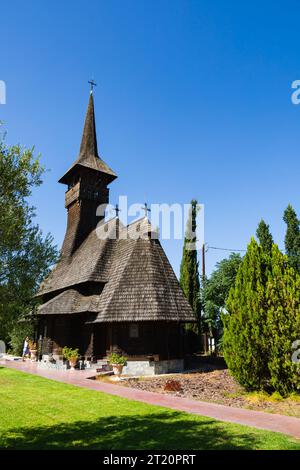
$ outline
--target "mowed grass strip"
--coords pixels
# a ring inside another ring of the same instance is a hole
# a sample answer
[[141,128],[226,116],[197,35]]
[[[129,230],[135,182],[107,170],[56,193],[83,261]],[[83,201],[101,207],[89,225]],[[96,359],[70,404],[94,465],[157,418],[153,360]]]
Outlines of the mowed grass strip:
[[210,449],[300,449],[300,442],[284,435],[219,421],[213,419],[175,411],[61,383],[1,367],[0,372],[0,447],[7,449],[118,449],[124,450],[131,449],[199,450]]

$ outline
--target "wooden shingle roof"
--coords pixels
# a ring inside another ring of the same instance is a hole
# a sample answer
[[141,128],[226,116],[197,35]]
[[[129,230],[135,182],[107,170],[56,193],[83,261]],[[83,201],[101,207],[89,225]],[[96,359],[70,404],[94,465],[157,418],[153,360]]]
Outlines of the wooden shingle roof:
[[[119,239],[98,240],[95,229],[71,257],[61,260],[40,288],[39,295],[55,291],[67,289],[39,308],[39,314],[62,313],[92,312],[96,314],[93,323],[110,322],[139,321],[169,321],[192,322],[196,321],[196,317],[182,291],[176,276],[157,238],[151,239],[144,234],[155,233],[148,219],[144,218],[126,227],[120,227]],[[76,285],[87,281],[104,282],[104,287],[101,294],[90,296],[82,296],[76,289]],[[113,219],[108,224],[108,231],[114,229],[117,219]],[[124,236],[130,234],[129,239]]]
[[95,304],[97,304],[97,295],[84,296],[74,289],[69,289],[64,291],[58,295],[41,306],[39,310],[39,314],[57,314],[58,311],[61,314],[70,314],[88,312],[98,312],[95,308]]

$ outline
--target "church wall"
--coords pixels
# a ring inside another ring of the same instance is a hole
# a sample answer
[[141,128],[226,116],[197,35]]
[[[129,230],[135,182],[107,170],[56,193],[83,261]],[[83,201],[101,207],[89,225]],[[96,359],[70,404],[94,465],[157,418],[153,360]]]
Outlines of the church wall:
[[183,357],[183,337],[181,333],[181,327],[178,323],[172,322],[136,322],[113,323],[85,324],[89,317],[87,313],[83,315],[50,315],[40,320],[39,331],[39,335],[45,336],[51,340],[53,345],[53,349],[56,350],[66,346],[74,348],[79,348],[81,354],[85,356],[92,356],[100,359],[107,356],[111,351],[118,351],[130,359],[153,356],[157,359],[164,360],[174,359]]
[[125,323],[116,323],[111,325],[112,330],[111,349],[118,350],[129,357],[159,355],[159,357],[165,359],[181,357],[183,354],[181,328],[178,323],[168,322],[127,322]]

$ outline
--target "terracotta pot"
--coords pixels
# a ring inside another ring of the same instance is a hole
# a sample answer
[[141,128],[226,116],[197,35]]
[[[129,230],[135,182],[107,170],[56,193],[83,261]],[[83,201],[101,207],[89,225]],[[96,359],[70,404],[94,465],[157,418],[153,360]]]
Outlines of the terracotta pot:
[[71,367],[71,370],[74,370],[77,363],[78,358],[71,358],[73,359],[69,359],[69,363]]
[[30,350],[30,356],[32,361],[36,361],[37,359],[37,350]]
[[124,368],[123,364],[111,364],[113,369],[114,374],[118,376],[120,376],[122,374],[123,366]]

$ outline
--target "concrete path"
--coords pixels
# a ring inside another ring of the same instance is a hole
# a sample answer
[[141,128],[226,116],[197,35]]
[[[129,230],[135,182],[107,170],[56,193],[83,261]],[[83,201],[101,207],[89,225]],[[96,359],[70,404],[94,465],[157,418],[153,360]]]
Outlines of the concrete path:
[[0,361],[0,365],[13,369],[37,375],[42,377],[61,382],[126,398],[146,403],[213,418],[223,421],[241,424],[267,430],[283,433],[294,437],[300,439],[300,419],[293,417],[243,409],[205,402],[163,394],[135,389],[118,385],[87,379],[95,374],[93,370],[77,371],[62,371],[38,369],[36,363],[15,361]]

